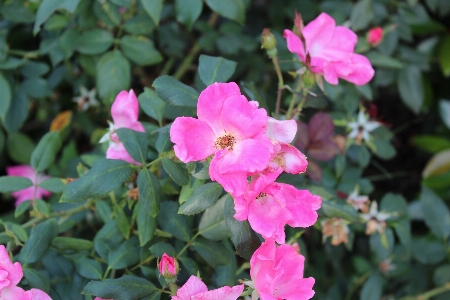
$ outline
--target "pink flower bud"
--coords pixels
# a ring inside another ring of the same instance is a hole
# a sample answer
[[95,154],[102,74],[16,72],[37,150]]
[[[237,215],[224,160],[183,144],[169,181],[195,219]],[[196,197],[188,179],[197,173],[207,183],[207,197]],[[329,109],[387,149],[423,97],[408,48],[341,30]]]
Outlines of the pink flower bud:
[[374,47],[375,47],[380,44],[383,38],[383,29],[380,27],[379,27],[369,30],[367,37],[367,42]]
[[158,268],[161,274],[166,278],[175,278],[179,270],[179,266],[177,260],[174,258],[169,256],[165,253],[164,253],[160,261],[159,260]]

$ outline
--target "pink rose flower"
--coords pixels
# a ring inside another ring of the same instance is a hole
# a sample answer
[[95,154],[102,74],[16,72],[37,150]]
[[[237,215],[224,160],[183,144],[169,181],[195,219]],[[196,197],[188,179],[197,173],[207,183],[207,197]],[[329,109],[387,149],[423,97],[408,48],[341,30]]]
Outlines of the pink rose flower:
[[17,286],[23,276],[23,272],[21,264],[17,262],[13,264],[10,259],[8,252],[4,246],[0,244],[0,299],[9,300],[51,300],[51,298],[44,292],[38,289],[33,289],[26,291],[21,288]]
[[306,190],[298,190],[291,185],[287,184],[274,182],[274,177],[279,175],[275,173],[271,173],[267,175],[262,174],[252,181],[245,195],[235,198],[235,207],[236,213],[234,216],[237,220],[242,221],[248,219],[249,223],[253,230],[260,234],[266,239],[273,239],[281,244],[285,244],[285,233],[284,228],[286,224],[292,227],[308,227],[314,224],[317,220],[317,211],[321,205],[321,198],[312,194]]
[[209,291],[206,285],[202,281],[202,280],[195,276],[191,276],[188,280],[183,286],[178,289],[176,296],[172,296],[171,300],[219,300],[236,300],[240,296],[244,289],[244,284],[238,285],[231,287],[226,286],[221,288]]
[[336,26],[334,19],[325,13],[322,13],[314,20],[305,26],[301,32],[302,39],[290,30],[284,30],[284,37],[286,38],[288,50],[292,53],[297,54],[301,61],[314,73],[320,74],[324,75],[325,80],[331,84],[338,84],[338,78],[344,79],[357,85],[363,85],[370,81],[374,75],[374,71],[369,60],[364,56],[358,54],[354,54],[354,48],[357,42],[357,35],[349,29],[343,26]]
[[199,96],[197,111],[198,119],[187,117],[177,117],[170,128],[170,140],[175,144],[174,149],[176,155],[182,162],[201,161],[214,154],[209,171],[211,179],[220,183],[226,191],[234,195],[240,195],[244,193],[247,186],[247,173],[257,172],[265,169],[271,157],[273,150],[272,144],[265,133],[268,118],[265,109],[259,109],[256,101],[249,101],[242,95],[236,83],[214,83],[206,88]]
[[162,256],[161,260],[158,264],[158,268],[161,274],[166,278],[171,278],[176,277],[177,274],[179,269],[178,263],[176,259],[167,255],[165,252]]
[[136,162],[127,152],[123,144],[119,139],[116,130],[119,128],[126,128],[141,132],[145,132],[143,125],[138,121],[139,105],[138,100],[133,90],[128,91],[123,91],[118,94],[111,108],[111,112],[113,123],[109,122],[109,132],[102,137],[99,142],[101,143],[109,141],[109,146],[106,154],[106,158],[111,159],[120,159],[132,164],[140,165],[140,163]]
[[271,239],[267,239],[255,252],[250,260],[250,275],[255,288],[259,295],[261,300],[279,300],[283,299],[292,300],[304,300],[311,299],[315,293],[312,289],[315,282],[313,277],[303,278],[305,256],[300,255],[292,246],[287,244],[276,247],[275,242]]
[[11,193],[16,199],[15,206],[27,200],[41,199],[47,197],[52,193],[38,186],[41,182],[51,177],[36,173],[35,169],[28,165],[19,165],[17,166],[11,166],[6,168],[7,176],[13,176],[24,177],[30,179],[33,185],[25,189],[14,192]]
[[374,47],[375,47],[380,44],[383,38],[383,30],[381,27],[377,27],[370,30],[369,31],[367,37],[367,42]]

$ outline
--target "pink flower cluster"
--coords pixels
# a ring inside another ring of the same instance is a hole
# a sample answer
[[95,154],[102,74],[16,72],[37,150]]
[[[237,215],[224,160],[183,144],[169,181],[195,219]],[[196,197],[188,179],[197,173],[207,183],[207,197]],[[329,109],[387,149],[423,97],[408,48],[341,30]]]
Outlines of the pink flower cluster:
[[[317,221],[317,211],[321,205],[321,197],[312,195],[308,190],[298,190],[292,185],[274,182],[282,172],[297,174],[304,172],[307,166],[306,157],[297,149],[289,144],[294,139],[297,129],[296,120],[279,121],[269,117],[264,109],[258,107],[257,101],[249,101],[241,93],[236,83],[214,83],[206,88],[199,96],[197,110],[198,119],[187,117],[180,117],[175,120],[170,129],[170,136],[176,156],[183,162],[200,161],[212,157],[209,169],[210,178],[222,185],[225,190],[233,196],[236,213],[234,217],[241,221],[248,220],[251,227],[266,239],[265,245],[271,244],[270,253],[263,248],[259,249],[252,259],[256,270],[268,264],[259,258],[267,254],[267,260],[272,261],[273,277],[282,276],[281,273],[291,271],[297,273],[296,267],[279,262],[279,258],[272,252],[293,247],[286,245],[277,249],[274,241],[280,244],[285,244],[285,233],[284,228],[286,224],[293,227],[309,227]],[[273,284],[261,294],[262,299],[282,299],[273,295],[281,288],[275,279]],[[294,275],[294,285],[299,284],[310,292],[305,294],[302,288],[297,287],[301,299],[309,299],[313,292],[311,286],[306,286],[301,282],[297,282]],[[252,278],[255,283],[260,282],[265,285],[262,272],[254,271]],[[301,272],[303,267],[303,261],[298,253],[293,250],[287,252],[292,253],[301,264]],[[259,250],[261,256],[255,258]],[[303,277],[302,271],[299,276]]]
[[10,259],[8,252],[4,246],[0,244],[0,299],[9,300],[51,300],[51,298],[44,292],[38,289],[33,288],[30,290],[26,291],[19,287],[17,285],[23,277],[23,270],[21,264],[17,262],[13,264]]

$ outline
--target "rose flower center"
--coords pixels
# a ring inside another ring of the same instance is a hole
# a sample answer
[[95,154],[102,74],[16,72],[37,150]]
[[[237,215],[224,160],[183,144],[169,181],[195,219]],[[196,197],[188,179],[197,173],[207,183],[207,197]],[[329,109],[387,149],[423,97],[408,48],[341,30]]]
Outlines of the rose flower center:
[[224,134],[226,135],[217,138],[214,144],[216,149],[221,150],[228,148],[228,149],[233,150],[233,147],[235,143],[236,142],[234,137],[233,136],[229,134]]

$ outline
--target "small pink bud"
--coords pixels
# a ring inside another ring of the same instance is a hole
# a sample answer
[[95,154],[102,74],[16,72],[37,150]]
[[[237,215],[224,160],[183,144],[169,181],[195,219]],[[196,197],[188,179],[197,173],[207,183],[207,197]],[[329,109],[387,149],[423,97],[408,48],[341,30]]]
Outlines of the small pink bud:
[[370,30],[369,31],[367,37],[367,42],[374,47],[375,47],[380,44],[383,38],[383,30],[381,27],[377,27]]
[[263,29],[262,38],[262,48],[266,49],[267,50],[271,50],[275,48],[276,48],[276,40],[274,36],[270,31],[270,29],[266,28]]
[[175,258],[168,256],[165,252],[158,264],[158,268],[160,272],[165,278],[169,279],[176,278],[177,274],[179,270],[179,266],[177,261]]

